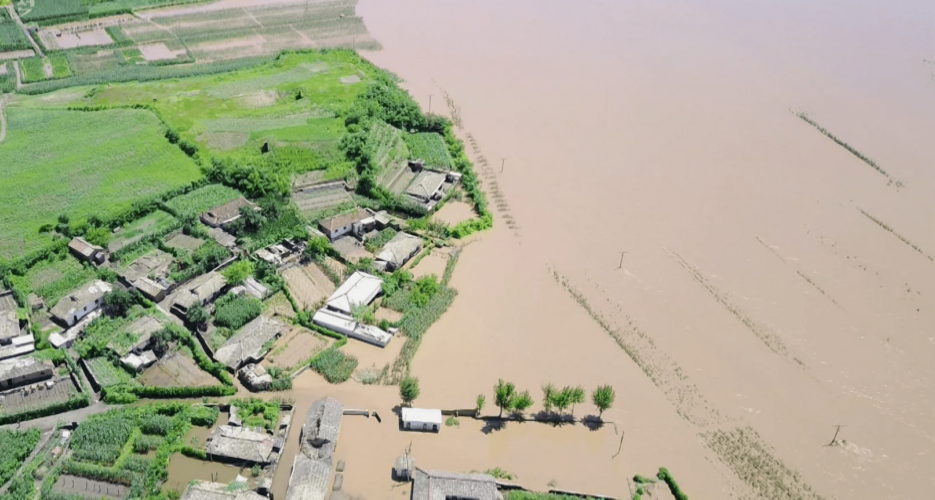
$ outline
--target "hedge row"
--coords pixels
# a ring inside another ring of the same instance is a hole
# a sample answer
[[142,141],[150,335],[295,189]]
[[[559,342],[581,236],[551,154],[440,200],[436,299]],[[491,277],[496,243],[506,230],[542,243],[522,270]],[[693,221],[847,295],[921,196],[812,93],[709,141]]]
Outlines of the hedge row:
[[669,472],[665,467],[660,467],[656,476],[667,484],[672,494],[676,500],[688,500],[687,495],[683,492],[681,490],[679,486]]
[[86,407],[90,404],[90,397],[84,393],[72,395],[67,401],[53,404],[42,408],[30,410],[13,414],[0,415],[0,425],[4,425],[29,420],[40,418]]

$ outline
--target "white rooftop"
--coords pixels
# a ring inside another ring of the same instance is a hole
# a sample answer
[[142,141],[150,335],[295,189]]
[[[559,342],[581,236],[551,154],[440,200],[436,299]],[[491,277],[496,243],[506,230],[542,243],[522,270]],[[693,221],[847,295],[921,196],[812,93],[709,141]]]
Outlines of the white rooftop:
[[402,418],[403,422],[415,422],[435,424],[442,424],[442,414],[440,409],[432,409],[410,408],[404,407],[402,410]]
[[353,306],[370,304],[382,290],[382,280],[375,276],[358,271],[352,275],[330,296],[326,302],[328,308],[343,312],[346,314],[351,314]]

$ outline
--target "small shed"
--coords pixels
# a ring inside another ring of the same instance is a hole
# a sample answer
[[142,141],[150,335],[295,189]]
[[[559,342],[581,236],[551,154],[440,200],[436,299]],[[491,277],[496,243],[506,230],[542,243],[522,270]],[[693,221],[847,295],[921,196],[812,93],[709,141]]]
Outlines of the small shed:
[[401,414],[403,427],[406,430],[416,430],[438,432],[442,423],[442,414],[440,409],[402,408]]
[[105,257],[103,248],[102,247],[91,244],[81,237],[75,237],[69,242],[68,247],[71,252],[80,260],[93,264],[99,264],[103,262]]
[[393,473],[393,479],[397,481],[407,481],[411,480],[415,465],[414,459],[407,453],[396,458]]

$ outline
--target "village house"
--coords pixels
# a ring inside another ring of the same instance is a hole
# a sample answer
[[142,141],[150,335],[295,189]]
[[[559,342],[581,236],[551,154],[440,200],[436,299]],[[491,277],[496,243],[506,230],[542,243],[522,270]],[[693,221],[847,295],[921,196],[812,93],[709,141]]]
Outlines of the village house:
[[53,318],[67,326],[72,326],[91,312],[99,308],[101,304],[102,297],[113,289],[112,285],[96,279],[95,281],[84,286],[59,300],[51,310],[51,314]]
[[69,242],[68,247],[72,254],[80,260],[95,265],[103,263],[105,256],[104,248],[91,244],[81,237],[75,237]]
[[54,366],[52,362],[47,360],[38,360],[31,358],[21,358],[19,359],[0,361],[0,389],[7,389],[30,384],[40,381],[50,379],[53,375]]
[[504,500],[497,488],[496,479],[488,474],[453,473],[434,470],[422,469],[416,466],[411,495],[411,500],[451,500],[455,499],[488,500]]
[[163,300],[167,292],[168,284],[166,280],[173,262],[173,256],[159,250],[155,250],[137,258],[124,269],[117,272],[120,280],[125,286],[135,288],[146,298],[157,302]]
[[374,264],[377,269],[387,272],[391,272],[402,267],[421,250],[423,242],[421,238],[403,232],[399,232],[387,243],[375,257]]
[[263,359],[265,352],[264,348],[268,342],[279,337],[285,326],[273,319],[264,316],[260,316],[247,324],[237,333],[220,346],[215,353],[214,358],[228,367],[232,372],[236,372],[241,367],[249,363],[256,363]]
[[24,335],[23,328],[16,313],[17,305],[13,297],[12,292],[8,290],[0,291],[0,349],[4,346],[11,345],[16,338]]
[[374,214],[370,211],[357,207],[352,211],[319,221],[319,227],[324,235],[331,241],[333,241],[347,234],[352,233],[356,235],[360,235],[370,230],[376,223],[374,218]]
[[195,305],[205,306],[219,296],[226,285],[226,281],[222,274],[214,272],[210,272],[196,278],[177,289],[166,299],[170,305],[169,308],[172,312],[184,318],[189,308]]
[[180,500],[269,500],[267,496],[262,495],[253,491],[237,488],[231,488],[228,484],[209,482],[192,481],[186,488]]
[[260,210],[257,205],[242,197],[239,198],[209,210],[200,216],[201,221],[209,227],[216,228],[223,226],[240,218],[242,213],[240,211],[242,207],[249,207],[254,210]]
[[272,377],[262,365],[252,363],[243,367],[239,372],[239,377],[244,386],[250,390],[255,392],[267,390],[272,382]]
[[220,245],[226,247],[224,248],[233,249],[236,245],[236,237],[226,232],[220,228],[208,228],[207,233],[212,238]]
[[65,349],[70,348],[78,337],[83,331],[85,327],[101,315],[102,311],[98,308],[87,315],[77,323],[64,331],[51,333],[48,337],[48,341],[55,349]]
[[343,413],[343,404],[329,396],[314,402],[307,412],[300,436],[300,449],[295,457],[286,494],[285,500],[324,500],[333,465],[333,457],[340,431],[341,420]]
[[360,306],[367,306],[382,292],[382,280],[375,276],[358,271],[348,278],[326,301],[324,307],[316,311],[312,319],[315,324],[340,334],[379,346],[385,347],[393,335],[373,325],[360,324],[353,319],[353,310]]
[[411,408],[405,407],[401,409],[401,418],[403,430],[414,430],[438,432],[442,422],[442,417],[441,410],[435,409],[431,409]]
[[241,463],[267,465],[279,456],[274,454],[274,437],[264,432],[258,432],[242,427],[221,425],[215,428],[207,439],[205,451],[211,461],[221,461]]
[[292,263],[300,259],[306,246],[305,242],[300,240],[287,240],[281,242],[256,251],[256,256],[262,260],[274,265],[280,266]]
[[446,180],[446,174],[427,170],[423,170],[411,183],[405,192],[418,201],[424,204],[434,200],[440,200],[442,189]]
[[32,333],[25,333],[24,333],[11,339],[9,343],[5,344],[0,344],[0,360],[19,357],[31,353],[35,351],[35,339]]

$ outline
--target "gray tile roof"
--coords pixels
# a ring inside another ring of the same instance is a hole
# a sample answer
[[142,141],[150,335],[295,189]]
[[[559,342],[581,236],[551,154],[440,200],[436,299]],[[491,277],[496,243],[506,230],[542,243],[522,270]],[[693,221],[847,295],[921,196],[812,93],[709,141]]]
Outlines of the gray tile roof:
[[301,433],[300,452],[296,455],[285,500],[324,500],[333,465],[332,459],[340,429],[340,423],[343,413],[343,405],[333,398],[327,397],[314,402],[307,412]]
[[403,232],[399,232],[389,241],[375,257],[376,260],[392,263],[395,268],[401,267],[421,249],[423,242],[421,238]]
[[414,197],[427,201],[442,187],[446,179],[446,175],[442,173],[427,171],[423,171],[417,176],[406,190],[406,193]]
[[51,376],[54,366],[52,362],[47,360],[38,360],[31,358],[19,358],[19,359],[0,361],[0,380],[8,380],[29,375],[38,374],[45,370],[49,370],[49,376]]
[[99,280],[97,280],[84,286],[59,300],[51,310],[51,314],[57,318],[64,320],[74,314],[74,312],[92,304],[96,301],[102,298],[104,294],[112,290],[112,285]]
[[217,456],[263,464],[269,463],[273,447],[273,437],[264,433],[259,433],[243,427],[225,426],[219,426],[211,433],[206,446],[206,453]]
[[264,353],[262,352],[264,344],[268,341],[279,336],[284,328],[280,322],[264,316],[260,316],[243,327],[240,331],[225,342],[215,353],[215,359],[234,370],[238,369],[246,363],[259,361]]
[[474,474],[454,473],[417,468],[414,475],[414,482],[411,496],[412,500],[445,500],[450,497],[467,498],[478,500],[498,500],[502,498],[497,490],[495,478],[486,474]]

